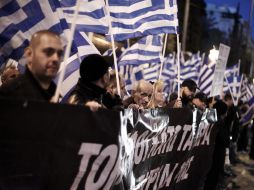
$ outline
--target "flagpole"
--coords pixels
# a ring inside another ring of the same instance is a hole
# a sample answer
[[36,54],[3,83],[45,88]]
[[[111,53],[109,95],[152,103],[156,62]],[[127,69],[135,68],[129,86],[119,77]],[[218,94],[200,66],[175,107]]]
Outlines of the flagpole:
[[226,76],[223,77],[226,79],[227,85],[229,89],[233,102],[234,106],[236,106],[236,103],[234,99],[233,93],[229,85],[229,83]]
[[190,4],[190,0],[186,0],[185,6],[184,19],[183,29],[182,44],[182,51],[185,52],[186,48],[186,42],[188,30],[188,26],[189,14]]
[[63,64],[62,71],[60,73],[57,85],[56,91],[51,101],[55,103],[59,101],[58,100],[60,95],[60,90],[62,85],[65,72],[67,63],[67,59],[68,59],[70,54],[72,42],[73,40],[74,33],[76,26],[77,17],[80,5],[80,1],[82,0],[77,0],[75,12],[74,11],[73,23],[72,21],[70,32],[68,33],[68,37],[67,39],[68,41],[66,49],[64,56],[64,60],[62,64]]
[[203,53],[202,56],[202,61],[201,59],[202,65],[203,66],[205,58],[205,53]]
[[165,34],[164,44],[162,56],[161,64],[160,71],[159,75],[158,80],[159,81],[161,77],[164,64],[165,58],[165,54],[167,42],[168,34]]
[[180,98],[180,50],[181,46],[179,38],[179,34],[177,34],[177,76],[178,90],[178,98]]
[[239,99],[241,96],[242,90],[241,92],[243,78],[243,75],[241,75],[241,82],[239,83],[241,83],[238,96],[237,97],[237,102],[236,102],[238,106]]
[[119,76],[117,62],[116,55],[116,51],[114,39],[113,35],[112,26],[110,14],[108,0],[105,0],[106,4],[107,17],[108,17],[109,30],[112,46],[113,53],[114,63],[115,70],[116,76],[117,90],[118,94],[120,97],[121,99],[120,87]]
[[240,75],[240,70],[241,60],[240,58],[238,62],[238,66],[239,70],[238,68],[238,73],[236,74]]

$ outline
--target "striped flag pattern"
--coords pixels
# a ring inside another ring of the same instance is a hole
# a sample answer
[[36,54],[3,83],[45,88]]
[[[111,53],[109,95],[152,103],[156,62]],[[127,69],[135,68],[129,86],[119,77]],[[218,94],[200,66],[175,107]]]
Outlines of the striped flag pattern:
[[161,62],[162,42],[162,36],[160,35],[152,35],[141,38],[140,40],[139,40],[129,48],[125,50],[121,56],[120,56],[118,64],[121,66],[126,65],[140,65],[150,63],[159,63]]
[[240,120],[241,125],[245,125],[249,123],[250,123],[254,116],[254,97],[252,97],[248,102],[248,109],[246,113],[244,114]]
[[[108,24],[105,9],[105,4],[104,0],[82,0],[81,2],[80,0],[80,5],[78,15],[76,22],[77,25],[76,28],[78,31],[89,32],[94,32],[103,34],[107,34],[108,32]],[[61,5],[61,9],[63,12],[68,23],[69,24],[71,23],[74,17],[74,13],[76,8],[76,0],[62,0],[60,1]]]
[[2,51],[0,51],[0,65],[10,58],[11,58],[17,61],[22,57],[24,52],[24,48],[28,46],[30,38],[34,33],[40,30],[47,29],[60,33],[63,38],[65,37],[65,33],[67,32],[68,26],[60,12],[56,10],[59,6],[58,1],[49,0],[45,1],[32,0],[22,1],[13,0],[11,1],[1,1],[0,4],[1,15],[0,16],[0,47]]
[[201,67],[198,83],[198,87],[199,85],[200,91],[201,91],[208,95],[209,95],[212,87],[213,77],[214,75],[215,65],[211,66],[211,67],[206,64],[202,64],[204,65]]
[[[1,13],[0,22],[0,46],[3,51],[0,51],[0,65],[10,58],[20,63],[21,63],[24,50],[24,48],[28,46],[31,35],[40,30],[50,30],[60,34],[65,44],[66,44],[66,35],[70,32],[69,27],[60,8],[60,4],[59,1],[50,0],[44,1],[33,0],[21,1],[13,0],[11,1],[1,1],[0,4]],[[78,78],[78,72],[80,61],[84,56],[93,53],[99,53],[89,40],[84,32],[75,31],[70,57],[67,61],[67,66],[63,84],[61,91],[61,95],[65,95],[75,84]]]
[[158,34],[165,33],[177,33],[178,24],[177,11],[177,5],[176,0],[120,0],[109,0],[109,9],[112,22],[112,32],[116,41],[122,41],[126,39],[138,37],[142,36]]

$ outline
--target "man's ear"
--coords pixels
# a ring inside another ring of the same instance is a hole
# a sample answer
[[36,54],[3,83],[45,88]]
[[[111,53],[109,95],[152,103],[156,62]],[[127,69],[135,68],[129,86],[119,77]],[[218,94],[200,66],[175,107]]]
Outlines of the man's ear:
[[32,48],[29,46],[25,48],[24,53],[26,60],[27,58],[27,63],[28,65],[31,64],[32,60],[33,54]]

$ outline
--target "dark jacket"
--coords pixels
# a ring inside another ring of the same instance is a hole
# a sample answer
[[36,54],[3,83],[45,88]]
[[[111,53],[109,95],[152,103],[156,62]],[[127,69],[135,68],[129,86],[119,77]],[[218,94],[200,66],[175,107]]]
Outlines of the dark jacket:
[[56,85],[52,82],[51,83],[48,90],[43,89],[37,81],[29,70],[30,69],[26,69],[25,73],[10,81],[4,84],[0,87],[0,97],[3,98],[14,99],[31,100],[48,101],[51,99],[54,94],[56,89]]
[[106,90],[90,82],[83,81],[80,78],[75,88],[71,93],[70,96],[67,101],[69,103],[81,105],[85,105],[88,101],[95,101],[109,109],[117,109],[118,111],[118,107],[122,107],[122,102],[119,96],[112,97],[109,93],[106,92]]
[[[173,108],[178,97],[177,93],[175,92],[173,92],[170,96],[169,101],[166,106],[168,108]],[[181,99],[182,103],[182,107],[185,108],[193,109],[194,108],[192,104],[191,100],[187,100],[187,101],[182,98]]]
[[225,124],[227,127],[230,133],[231,138],[232,136],[232,141],[235,142],[237,141],[239,133],[239,120],[236,107],[234,106],[232,106],[228,108],[227,116],[225,120]]

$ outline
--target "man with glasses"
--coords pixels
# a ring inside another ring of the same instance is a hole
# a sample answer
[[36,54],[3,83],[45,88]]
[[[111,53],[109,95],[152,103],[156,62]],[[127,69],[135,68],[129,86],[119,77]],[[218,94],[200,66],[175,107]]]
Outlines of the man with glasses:
[[58,34],[47,30],[37,31],[34,35],[33,33],[29,46],[25,50],[25,57],[27,61],[26,69],[25,73],[10,81],[1,86],[0,91],[0,97],[30,100],[50,101],[53,96],[55,92],[56,86],[52,81],[56,76],[59,69],[61,60],[63,53],[63,46],[60,38]]

